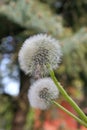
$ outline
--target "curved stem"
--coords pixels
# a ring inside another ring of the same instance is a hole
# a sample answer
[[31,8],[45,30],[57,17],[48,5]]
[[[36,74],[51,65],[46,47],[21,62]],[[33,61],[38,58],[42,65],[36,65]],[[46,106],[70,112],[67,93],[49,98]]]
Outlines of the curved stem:
[[75,110],[83,121],[85,121],[86,124],[87,122],[87,118],[85,114],[83,112],[79,107],[72,99],[63,88],[57,80],[54,74],[53,70],[51,70],[50,73],[51,77],[53,80],[55,84],[58,88],[61,93],[64,97],[70,104]]
[[56,105],[62,110],[72,117],[81,124],[86,127],[87,127],[87,124],[76,116],[66,109],[62,106],[56,102],[54,101],[50,101]]

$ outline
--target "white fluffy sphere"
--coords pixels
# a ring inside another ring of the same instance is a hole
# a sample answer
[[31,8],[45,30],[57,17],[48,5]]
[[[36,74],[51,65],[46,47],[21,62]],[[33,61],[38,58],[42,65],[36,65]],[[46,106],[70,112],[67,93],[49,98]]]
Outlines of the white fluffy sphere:
[[50,101],[54,99],[58,98],[59,92],[56,86],[52,80],[51,78],[42,78],[44,79],[40,79],[33,83],[33,86],[32,84],[29,90],[28,95],[28,96],[30,103],[32,107],[42,109],[43,110],[49,108],[49,107],[51,104],[51,102]]
[[53,38],[52,37],[45,34],[37,34],[39,35],[32,36],[25,41],[19,52],[19,63],[22,70],[27,74],[34,74],[35,70],[36,72],[37,66],[39,66],[40,72],[45,75],[45,74],[49,73],[49,72],[47,68],[48,63],[52,69],[54,69],[58,67],[58,63],[60,62],[61,55],[62,55],[60,46],[58,41]]

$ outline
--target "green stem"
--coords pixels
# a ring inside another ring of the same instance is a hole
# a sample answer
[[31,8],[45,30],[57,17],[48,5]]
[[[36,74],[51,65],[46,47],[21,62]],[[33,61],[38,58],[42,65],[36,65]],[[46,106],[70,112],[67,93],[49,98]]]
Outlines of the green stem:
[[51,77],[53,80],[55,84],[58,88],[61,93],[64,97],[70,104],[75,110],[78,114],[82,120],[84,120],[87,124],[87,118],[85,114],[83,112],[79,107],[72,99],[63,88],[57,80],[54,74],[53,70],[51,70],[50,73]]
[[66,109],[62,106],[56,102],[54,101],[50,101],[56,105],[62,110],[72,117],[81,124],[86,127],[87,127],[87,124],[76,116]]

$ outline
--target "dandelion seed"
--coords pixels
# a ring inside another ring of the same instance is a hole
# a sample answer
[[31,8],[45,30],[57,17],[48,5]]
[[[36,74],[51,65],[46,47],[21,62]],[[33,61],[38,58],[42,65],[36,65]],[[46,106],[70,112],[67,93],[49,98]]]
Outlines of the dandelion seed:
[[44,79],[40,79],[33,83],[33,86],[32,84],[29,90],[28,96],[30,103],[32,107],[42,109],[43,110],[49,108],[49,107],[51,104],[51,100],[58,98],[59,92],[56,86],[52,80],[51,78],[42,78]]
[[27,74],[31,74],[34,75],[38,68],[39,71],[38,72],[42,75],[44,75],[50,72],[48,70],[47,67],[48,63],[52,69],[56,69],[58,67],[58,63],[60,63],[60,59],[62,54],[61,53],[61,49],[58,41],[51,37],[52,36],[48,36],[45,34],[39,34],[34,36],[33,36],[27,39],[24,43],[22,47],[19,52],[19,61],[21,69]]

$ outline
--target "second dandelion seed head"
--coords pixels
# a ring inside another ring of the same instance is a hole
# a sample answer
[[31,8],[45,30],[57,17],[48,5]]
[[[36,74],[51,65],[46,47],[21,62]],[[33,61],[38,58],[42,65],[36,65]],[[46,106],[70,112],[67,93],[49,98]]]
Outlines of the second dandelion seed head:
[[28,95],[30,103],[32,107],[41,109],[45,109],[49,108],[49,107],[51,104],[51,100],[53,100],[57,98],[59,94],[59,92],[56,86],[52,80],[51,78],[42,78],[44,79],[40,79],[33,83],[34,84],[30,86],[32,87],[30,87]]

